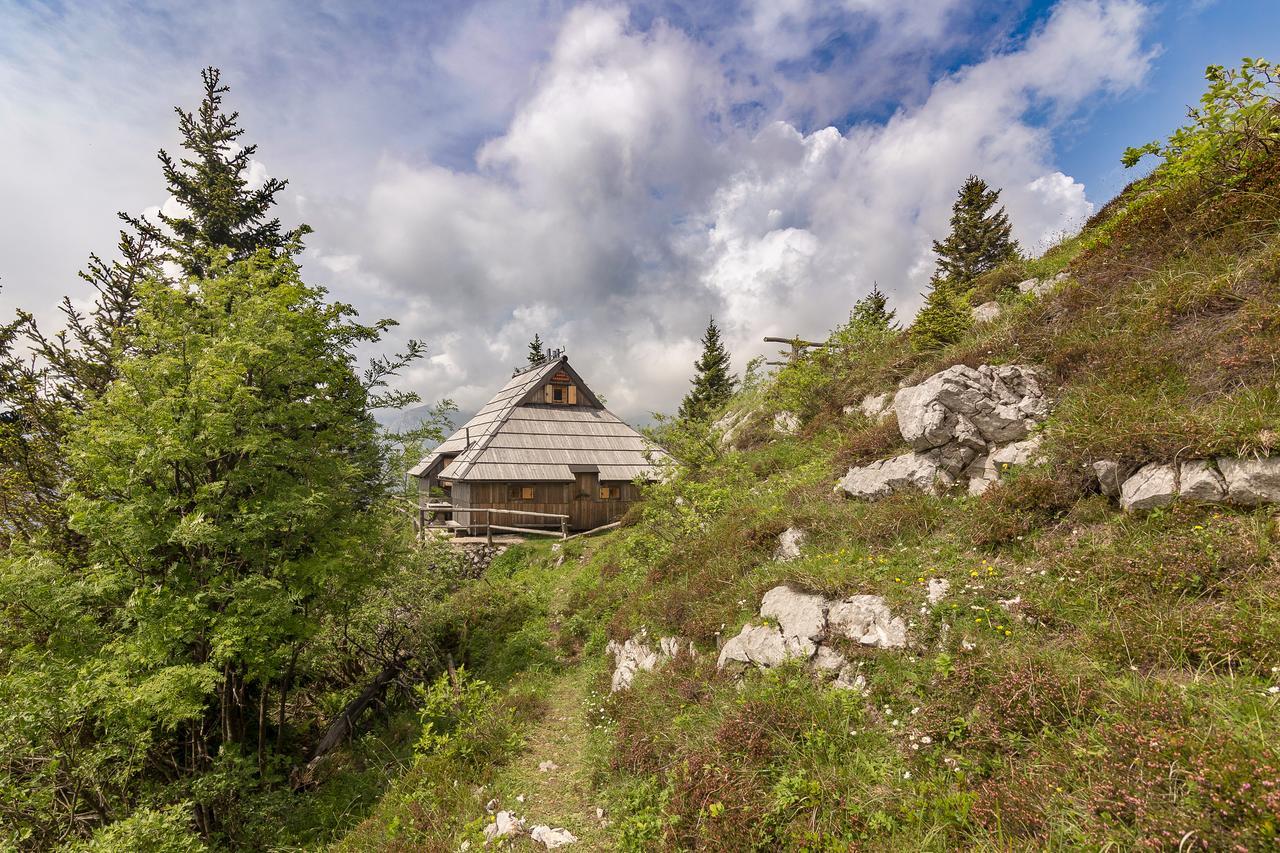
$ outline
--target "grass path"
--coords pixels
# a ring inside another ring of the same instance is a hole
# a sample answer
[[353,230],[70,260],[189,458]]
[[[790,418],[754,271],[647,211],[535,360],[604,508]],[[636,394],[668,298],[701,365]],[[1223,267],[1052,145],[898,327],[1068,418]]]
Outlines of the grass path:
[[[540,823],[567,829],[579,838],[577,843],[563,849],[572,853],[611,849],[607,835],[596,815],[597,803],[592,797],[586,748],[589,740],[586,702],[590,671],[588,667],[578,667],[548,681],[546,698],[548,702],[547,712],[529,733],[524,753],[506,768],[494,786],[499,809],[511,810],[524,819],[528,828]],[[539,771],[539,763],[553,761],[558,769]],[[526,839],[520,843],[528,848],[545,849]],[[517,801],[517,795],[523,795],[524,802]]]

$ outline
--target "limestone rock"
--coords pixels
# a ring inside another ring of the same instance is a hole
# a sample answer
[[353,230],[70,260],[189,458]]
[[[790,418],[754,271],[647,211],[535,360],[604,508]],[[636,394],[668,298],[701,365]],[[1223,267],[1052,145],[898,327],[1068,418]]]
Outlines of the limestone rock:
[[838,675],[832,686],[838,689],[849,690],[859,693],[866,693],[866,681],[863,675],[856,673],[852,666],[845,666]]
[[611,681],[611,693],[630,688],[637,671],[652,671],[659,661],[658,656],[649,645],[643,631],[635,637],[629,638],[622,643],[610,640],[605,651],[614,658],[615,666]]
[[945,479],[945,473],[939,469],[937,454],[910,453],[889,459],[851,468],[835,487],[836,493],[844,493],[847,497],[874,500],[908,489],[918,489],[929,492],[936,492],[940,477]]
[[774,560],[781,562],[788,562],[797,559],[801,556],[801,550],[807,535],[805,530],[789,526],[779,537],[779,543],[774,554]]
[[776,619],[784,641],[819,642],[826,636],[827,612],[828,601],[820,595],[801,592],[784,585],[769,590],[763,597],[759,613],[761,617]]
[[611,640],[606,647],[606,652],[614,659],[615,667],[611,680],[611,693],[630,688],[636,674],[641,671],[652,671],[655,667],[679,654],[682,649],[687,649],[690,654],[695,653],[691,642],[679,637],[659,637],[657,652],[650,646],[647,633],[642,629],[637,635],[621,643]]
[[1102,460],[1093,463],[1091,467],[1099,483],[1101,493],[1108,497],[1120,497],[1122,485],[1132,472],[1132,466],[1113,460]]
[[1157,463],[1149,463],[1125,480],[1121,486],[1120,505],[1124,510],[1142,510],[1166,505],[1172,502],[1178,496],[1177,471],[1172,465]]
[[554,771],[559,769],[558,765],[553,761],[547,760],[539,763],[538,768],[539,772],[545,773]]
[[929,605],[934,605],[941,601],[948,593],[951,585],[949,580],[942,578],[932,578],[927,582],[926,589],[926,599]]
[[552,828],[546,825],[535,825],[530,833],[530,838],[535,842],[542,843],[548,850],[555,849],[575,843],[579,839],[566,829],[562,828]]
[[799,646],[788,648],[779,629],[766,625],[748,625],[744,626],[740,634],[729,640],[721,650],[717,664],[718,669],[729,668],[731,672],[740,673],[748,666],[767,668],[777,666],[790,657],[802,656],[807,658],[815,650],[810,643],[807,655]]
[[831,604],[828,610],[827,626],[830,633],[852,639],[864,645],[880,648],[900,648],[905,646],[907,641],[906,625],[903,619],[894,615],[882,597],[871,595],[856,595]]
[[1280,502],[1280,457],[1246,459],[1224,458],[1217,460],[1218,467],[1225,481],[1229,502],[1237,504],[1251,506],[1267,503]]
[[1066,279],[1069,275],[1065,270],[1049,279],[1029,279],[1019,283],[1017,287],[1021,293],[1030,294],[1038,298],[1044,296],[1055,288],[1057,284]]
[[859,405],[859,409],[867,418],[875,420],[887,414],[892,405],[893,396],[889,391],[881,394],[864,396]]
[[975,323],[986,323],[997,319],[1003,312],[1003,307],[997,302],[993,300],[982,303],[971,310],[972,318]]
[[824,674],[837,673],[846,667],[848,662],[843,654],[827,646],[823,645],[818,647],[814,656],[810,662],[810,666],[814,671]]
[[1212,463],[1204,460],[1182,462],[1179,471],[1179,495],[1181,499],[1206,503],[1221,503],[1227,498],[1227,485],[1221,474],[1214,468]]
[[800,428],[800,420],[793,412],[786,411],[775,414],[772,424],[772,428],[774,432],[782,435],[791,436],[796,434]]
[[485,825],[484,832],[486,843],[523,834],[525,830],[524,821],[511,812],[507,811],[499,811],[495,816],[494,821]]
[[989,443],[1005,443],[1026,438],[1032,424],[1048,415],[1048,403],[1032,368],[1018,365],[969,367],[965,365],[955,365],[931,376],[918,385],[902,388],[895,394],[894,407],[902,437],[918,452],[954,443],[978,449]]
[[968,479],[968,490],[970,495],[980,495],[1003,475],[1016,466],[1041,461],[1038,452],[1043,437],[1038,434],[1024,440],[997,447],[987,454],[976,458],[964,472]]
[[750,412],[744,411],[729,411],[714,422],[711,427],[713,431],[720,433],[719,443],[721,447],[731,449],[735,448],[738,435],[750,420]]

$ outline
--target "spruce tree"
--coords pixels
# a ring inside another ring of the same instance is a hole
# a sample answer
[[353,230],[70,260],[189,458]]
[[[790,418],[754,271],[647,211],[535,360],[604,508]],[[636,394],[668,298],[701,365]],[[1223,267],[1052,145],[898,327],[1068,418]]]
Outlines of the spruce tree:
[[528,343],[528,362],[530,365],[537,364],[545,359],[545,354],[543,348],[543,343],[540,338],[539,334],[535,333],[534,338]]
[[966,295],[949,281],[934,277],[924,305],[918,313],[909,331],[911,341],[914,348],[919,351],[930,351],[943,348],[959,340],[971,325],[971,314]]
[[953,205],[950,222],[951,232],[944,241],[934,241],[933,248],[938,257],[936,278],[948,280],[952,285],[966,291],[979,276],[1017,255],[1017,244],[1011,237],[1011,225],[1003,206],[991,213],[998,200],[1000,190],[993,190],[979,177],[971,175],[962,186]]
[[64,438],[67,423],[118,377],[117,363],[133,354],[139,287],[146,281],[164,278],[163,260],[172,261],[187,275],[206,275],[214,258],[220,264],[248,257],[261,248],[276,256],[294,254],[308,226],[282,232],[279,220],[266,217],[285,181],[271,179],[254,191],[248,187],[246,172],[257,146],[239,147],[244,130],[237,125],[238,113],[223,114],[222,97],[228,90],[215,67],[203,70],[204,98],[196,114],[176,107],[184,146],[193,156],[176,161],[162,150],[158,153],[169,192],[188,210],[188,216],[160,216],[160,224],[124,213],[117,214],[130,228],[119,233],[118,258],[108,261],[93,253],[80,276],[96,290],[93,306],[84,313],[68,299],[63,300],[64,329],[46,335],[30,314],[24,312],[0,330],[0,385],[5,389],[5,424],[0,429],[0,508],[9,508],[21,518],[0,535],[40,530],[56,533],[62,528],[61,488],[67,474],[60,454],[53,451]]
[[722,343],[719,330],[713,318],[709,318],[708,325],[702,338],[703,352],[695,364],[695,375],[691,382],[692,387],[681,403],[678,414],[683,420],[702,420],[725,405],[734,392],[738,379],[730,371],[730,358]]
[[273,255],[297,253],[301,238],[311,230],[306,224],[285,233],[278,218],[267,219],[278,193],[287,186],[287,181],[269,178],[257,189],[249,187],[248,170],[258,146],[239,144],[245,130],[238,126],[239,112],[223,112],[222,100],[230,88],[220,82],[220,70],[210,67],[201,71],[205,94],[198,110],[193,113],[176,106],[183,148],[190,154],[176,160],[163,149],[158,155],[169,192],[185,211],[185,215],[158,214],[159,224],[140,217],[123,217],[139,231],[163,248],[167,259],[179,265],[187,275],[204,275],[216,257],[226,261],[241,260],[266,247]]
[[873,290],[864,297],[856,302],[851,315],[851,321],[856,325],[868,330],[882,330],[887,331],[893,329],[895,325],[896,312],[888,308],[888,302],[886,294],[879,290],[878,283],[873,283]]

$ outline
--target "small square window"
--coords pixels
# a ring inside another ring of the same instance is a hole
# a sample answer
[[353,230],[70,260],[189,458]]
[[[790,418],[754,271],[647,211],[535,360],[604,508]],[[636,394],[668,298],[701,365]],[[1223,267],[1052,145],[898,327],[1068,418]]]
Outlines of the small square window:
[[508,492],[508,499],[512,501],[534,501],[534,486],[510,486]]
[[616,486],[602,486],[600,490],[600,498],[603,500],[619,500],[621,496],[620,491],[620,487]]
[[560,387],[553,387],[553,400],[556,402],[564,402],[564,389]]

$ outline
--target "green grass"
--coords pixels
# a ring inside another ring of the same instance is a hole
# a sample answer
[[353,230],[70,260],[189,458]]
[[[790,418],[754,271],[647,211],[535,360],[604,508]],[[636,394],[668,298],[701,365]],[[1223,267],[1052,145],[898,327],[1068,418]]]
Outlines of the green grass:
[[[1100,457],[1138,461],[1278,450],[1280,441],[1280,237],[1280,176],[1268,166],[1228,195],[1186,183],[1157,193],[1137,184],[1046,256],[998,270],[977,286],[1007,312],[941,353],[915,354],[901,337],[832,371],[788,370],[733,405],[771,411],[766,401],[813,395],[800,436],[785,438],[754,428],[742,453],[719,453],[697,435],[698,463],[652,488],[622,530],[552,552],[548,543],[515,550],[443,605],[440,635],[497,692],[484,718],[520,709],[510,725],[476,729],[501,747],[483,767],[420,755],[347,844],[348,849],[449,849],[479,835],[485,801],[494,796],[533,820],[566,826],[583,838],[581,849],[1130,849],[1267,849],[1280,843],[1280,599],[1280,527],[1273,509],[1182,506],[1130,516],[1093,491],[1083,466]],[[841,413],[842,406],[953,364],[1031,362],[1044,367],[1057,405],[1045,427],[1047,464],[1011,476],[979,498],[905,494],[872,504],[841,500],[831,487],[844,468],[903,450],[895,429]],[[757,613],[762,592],[782,582],[834,596],[880,594],[909,621],[913,645],[904,652],[843,648],[868,683],[867,696],[836,692],[794,665],[732,682],[715,672],[717,646]],[[701,653],[639,676],[632,690],[608,697],[605,643],[642,630],[692,639]],[[771,557],[778,533],[793,524],[810,533],[801,560],[779,565]],[[1036,301],[1009,290],[1019,279],[1064,271],[1070,276],[1053,294]],[[925,604],[925,581],[948,578],[952,592],[935,607]],[[562,765],[556,777],[536,770],[542,759]]]

